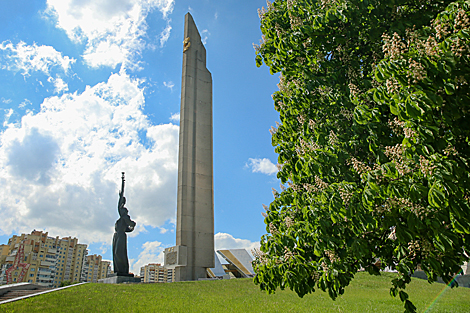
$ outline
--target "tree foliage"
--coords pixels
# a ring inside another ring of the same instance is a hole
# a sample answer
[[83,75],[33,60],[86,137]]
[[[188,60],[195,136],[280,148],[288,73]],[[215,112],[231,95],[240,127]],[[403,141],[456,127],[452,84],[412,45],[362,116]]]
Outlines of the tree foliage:
[[425,271],[431,283],[440,276],[449,282],[460,269],[460,265],[469,259],[470,241],[469,113],[470,105],[470,24],[469,1],[381,0],[278,0],[259,11],[263,41],[256,48],[256,65],[266,64],[273,73],[281,73],[278,91],[273,94],[275,108],[280,114],[280,125],[272,130],[272,142],[278,157],[281,191],[272,190],[276,199],[266,208],[265,220],[267,233],[261,238],[261,247],[253,264],[256,272],[255,282],[264,290],[272,293],[278,288],[290,288],[302,297],[318,288],[328,292],[333,300],[341,293],[361,268],[377,276],[386,266],[398,270],[390,291],[393,296],[399,295],[409,313],[416,310],[404,290],[412,272],[418,268]]

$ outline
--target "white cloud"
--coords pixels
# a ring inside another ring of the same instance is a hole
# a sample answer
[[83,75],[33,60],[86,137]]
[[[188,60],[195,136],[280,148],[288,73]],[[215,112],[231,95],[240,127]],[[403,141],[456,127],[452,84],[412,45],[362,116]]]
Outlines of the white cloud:
[[3,127],[7,126],[8,124],[8,122],[10,118],[14,111],[11,108],[7,110],[3,110],[6,112],[4,118]]
[[10,41],[5,41],[0,44],[0,50],[4,50],[4,64],[1,68],[16,71],[20,71],[23,75],[27,76],[34,71],[39,71],[49,75],[51,68],[56,67],[61,68],[65,73],[69,70],[71,66],[76,60],[67,56],[62,56],[62,54],[50,46],[39,46],[35,43],[32,45],[28,45],[21,41],[15,47]]
[[158,241],[150,242],[151,241],[142,244],[142,251],[139,255],[137,260],[130,260],[130,271],[136,275],[140,275],[140,268],[150,263],[159,263],[163,266],[164,258],[164,254],[163,252],[165,248],[161,245],[162,243]]
[[54,86],[55,87],[54,92],[58,94],[62,92],[68,91],[68,84],[63,81],[60,77],[56,77],[56,78],[49,77],[48,80],[48,82],[52,83]]
[[125,62],[129,57],[130,59],[131,52],[124,44],[122,45],[118,42],[114,42],[108,39],[96,43],[96,45],[89,45],[84,54],[83,57],[87,64],[92,67],[96,68],[102,66],[108,66],[112,68],[119,64]]
[[110,247],[107,243],[102,243],[101,247],[99,248],[101,252],[102,256],[103,255],[107,252]]
[[174,222],[176,201],[177,155],[179,126],[170,124],[152,126],[142,111],[144,100],[143,90],[140,86],[140,81],[132,79],[124,71],[111,75],[107,81],[85,89],[83,93],[69,93],[45,99],[38,113],[28,112],[17,125],[9,123],[4,131],[0,133],[0,199],[1,233],[23,232],[28,233],[33,229],[45,229],[54,234],[76,236],[85,243],[98,242],[108,242],[113,233],[114,223],[118,217],[116,209],[121,172],[126,172],[127,179],[125,192],[130,216],[139,225],[132,235],[144,230],[144,226],[159,227],[169,220]]
[[[114,67],[120,63],[127,67],[139,67],[134,58],[145,46],[143,39],[147,29],[146,17],[152,10],[157,9],[162,13],[163,19],[168,20],[168,15],[172,13],[175,0],[103,0],[97,1],[57,0],[47,0],[48,7],[45,13],[49,17],[56,18],[57,27],[62,28],[73,41],[86,41],[87,47],[83,57],[91,67],[107,66]],[[168,23],[167,29],[167,37],[171,28]]]
[[32,103],[30,100],[26,99],[21,103],[20,102],[19,108],[23,108],[27,106],[30,106]]
[[252,168],[252,172],[257,172],[269,175],[272,175],[278,172],[276,165],[273,164],[269,159],[265,158],[261,159],[257,158],[257,159],[250,158],[248,163],[247,166]]
[[168,88],[172,90],[173,90],[174,86],[175,86],[173,82],[171,81],[167,82],[163,82],[163,85]]
[[1,99],[2,103],[9,104],[13,101],[10,99],[6,99],[2,97]]
[[160,47],[163,47],[164,45],[168,40],[170,36],[170,33],[172,28],[170,24],[171,20],[169,20],[167,25],[165,29],[164,29],[160,35]]
[[257,241],[255,242],[245,239],[234,238],[232,235],[226,233],[222,233],[218,232],[220,233],[215,234],[215,250],[228,249],[246,249],[250,253],[252,249],[260,247],[260,242]]
[[171,121],[176,122],[174,123],[179,123],[180,121],[180,113],[178,112],[179,113],[175,113],[171,115],[170,120]]
[[209,35],[210,37],[210,34],[208,30],[206,29],[202,31],[201,34],[202,42],[205,46],[206,45],[208,37]]

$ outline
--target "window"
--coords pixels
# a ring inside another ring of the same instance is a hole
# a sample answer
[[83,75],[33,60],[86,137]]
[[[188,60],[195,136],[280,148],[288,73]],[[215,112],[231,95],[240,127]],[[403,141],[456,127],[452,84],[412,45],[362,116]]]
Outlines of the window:
[[31,268],[30,271],[33,272],[35,271],[35,268]]
[[34,277],[34,274],[30,274],[30,277]]

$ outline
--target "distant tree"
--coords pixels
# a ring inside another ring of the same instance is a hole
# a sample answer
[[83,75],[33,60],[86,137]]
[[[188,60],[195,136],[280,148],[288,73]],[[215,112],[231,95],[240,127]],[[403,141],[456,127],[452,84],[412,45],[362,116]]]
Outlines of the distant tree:
[[272,130],[272,142],[278,157],[281,191],[272,190],[276,199],[266,208],[265,219],[267,234],[262,237],[260,250],[254,262],[255,281],[262,289],[272,293],[278,288],[290,288],[302,297],[318,288],[329,293],[334,300],[341,293],[361,268],[377,276],[386,266],[398,270],[390,291],[393,296],[399,295],[407,313],[416,310],[404,289],[410,281],[410,275],[419,267],[427,273],[430,283],[440,277],[449,282],[468,258],[470,247],[470,181],[469,176],[470,136],[470,36],[469,1],[380,0],[280,0],[259,11],[263,36],[261,44],[256,46],[256,65],[266,64],[273,73],[281,73],[278,91],[273,94],[275,108],[280,114],[280,125]]
[[60,287],[63,287],[68,286],[72,284],[70,280],[66,280],[64,281],[63,281],[60,283]]

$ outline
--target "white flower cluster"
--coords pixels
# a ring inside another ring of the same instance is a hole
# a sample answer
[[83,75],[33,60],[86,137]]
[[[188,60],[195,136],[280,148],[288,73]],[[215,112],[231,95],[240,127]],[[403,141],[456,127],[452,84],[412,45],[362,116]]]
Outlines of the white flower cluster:
[[429,36],[424,45],[424,50],[427,55],[432,56],[436,56],[440,51],[439,46],[435,38],[431,36]]
[[328,188],[328,184],[322,180],[317,176],[315,176],[315,180],[313,185],[311,184],[304,183],[303,185],[304,189],[308,191],[309,192],[315,192],[313,193],[321,192]]
[[277,131],[278,129],[276,127],[272,126],[271,127],[269,131],[271,135],[274,135]]
[[470,20],[468,16],[465,11],[461,8],[460,7],[455,18],[454,23],[454,32],[458,32],[460,28],[461,29],[468,29],[470,26]]
[[258,9],[258,15],[260,20],[263,20],[265,16],[268,11],[268,10],[263,7],[260,9]]
[[355,85],[351,83],[349,83],[349,86],[348,84],[350,91],[350,93],[352,97],[356,97],[359,93],[359,90],[356,85]]
[[266,37],[263,35],[262,34],[262,39],[260,39],[260,44],[254,44],[253,42],[253,47],[257,53],[258,52],[260,51],[262,46],[264,45],[266,41]]
[[299,123],[303,125],[306,119],[305,118],[302,114],[301,114],[297,116],[297,119]]
[[461,57],[468,54],[469,48],[465,41],[461,40],[460,37],[456,37],[452,38],[451,50],[456,56]]
[[434,28],[436,32],[436,36],[439,40],[443,39],[449,34],[448,25],[442,24],[441,20],[435,20],[434,24]]
[[404,129],[405,138],[415,138],[417,137],[417,133],[414,129],[406,127]]
[[282,92],[286,91],[286,90],[288,86],[288,85],[284,76],[281,74],[279,77],[280,80],[278,84],[277,85],[278,89]]
[[397,239],[396,232],[396,226],[393,226],[391,229],[391,233],[389,234],[388,239],[393,240],[391,241],[395,241]]
[[287,0],[287,7],[290,11],[292,9],[294,4],[295,4],[295,0]]
[[427,75],[426,70],[422,64],[417,62],[414,60],[410,60],[409,65],[409,72],[407,73],[408,83],[409,84],[413,83],[414,84],[426,78]]
[[433,171],[436,167],[435,165],[431,165],[431,162],[424,157],[425,156],[420,155],[419,157],[420,163],[419,168],[420,166],[420,170],[427,178],[432,177]]
[[329,258],[331,263],[333,263],[339,260],[340,260],[340,258],[336,256],[337,255],[333,252],[335,251],[327,250],[326,249],[325,253],[328,258]]
[[285,246],[284,255],[284,260],[288,262],[289,261],[293,258],[295,254],[286,247]]
[[353,157],[350,161],[349,159],[347,162],[348,165],[352,165],[355,171],[360,175],[364,174],[362,173],[367,173],[371,171],[372,170],[369,166]]
[[[419,205],[414,203],[408,199],[400,198],[393,197],[386,200],[385,203],[379,206],[376,206],[376,210],[377,214],[381,215],[385,212],[390,212],[395,209],[401,210],[405,208],[409,210],[422,220],[427,217],[429,213],[434,212],[434,209],[430,208],[425,208]],[[392,233],[389,237],[396,233],[394,229],[393,229]]]
[[388,124],[394,133],[398,135],[402,135],[403,133],[403,129],[405,126],[405,122],[401,121],[396,117],[395,117],[393,121],[389,120],[388,123]]
[[300,191],[300,187],[299,186],[292,183],[293,182],[288,181],[288,187],[292,189],[295,193],[296,192]]
[[328,141],[331,146],[333,146],[337,145],[339,141],[337,136],[333,130],[330,130],[329,136],[329,140]]
[[314,271],[311,276],[311,277],[315,283],[316,282],[319,280],[320,276],[320,274],[316,271]]
[[316,142],[309,142],[305,141],[301,136],[300,141],[300,143],[297,147],[296,145],[296,151],[299,156],[302,156],[307,153],[311,151],[317,150],[321,148]]
[[270,223],[269,226],[269,232],[273,235],[277,235],[279,233],[276,227],[273,223]]
[[391,94],[391,93],[395,93],[400,87],[400,83],[393,77],[390,78],[386,80],[386,84],[387,92]]
[[394,146],[389,146],[385,147],[385,151],[384,153],[390,160],[394,162],[395,166],[395,167],[400,175],[402,176],[412,171],[406,164],[404,160],[404,148],[402,144],[398,144]]
[[315,129],[316,123],[314,120],[310,119],[309,120],[309,126],[312,131]]
[[404,134],[405,138],[414,138],[417,136],[417,132],[411,128],[407,127],[405,122],[401,121],[396,117],[395,117],[393,121],[388,120],[388,124],[392,130],[396,135],[400,136]]
[[348,190],[342,186],[340,186],[339,189],[340,196],[345,206],[349,206],[348,205],[354,193]]
[[389,57],[392,59],[398,59],[405,51],[406,53],[406,46],[404,42],[400,36],[395,32],[392,38],[387,34],[383,33],[382,38],[384,43],[382,47],[382,49],[384,53],[386,58]]
[[272,192],[274,197],[276,198],[280,195],[279,194],[275,188],[272,188]]
[[251,250],[253,255],[255,258],[255,260],[264,265],[266,265],[268,262],[268,258],[266,254],[264,252],[257,248],[255,248]]
[[343,108],[341,108],[340,113],[342,115],[348,120],[352,120],[353,116],[353,112],[347,109]]
[[419,253],[424,258],[426,258],[430,253],[430,252],[433,248],[433,247],[428,241],[422,240],[412,240],[408,245],[408,250],[412,258],[415,258]]
[[458,151],[453,146],[449,145],[448,146],[444,151],[443,150],[444,155],[449,156],[456,156],[458,155]]
[[292,227],[294,224],[294,222],[292,218],[288,216],[284,219],[284,222],[287,227],[288,228]]

